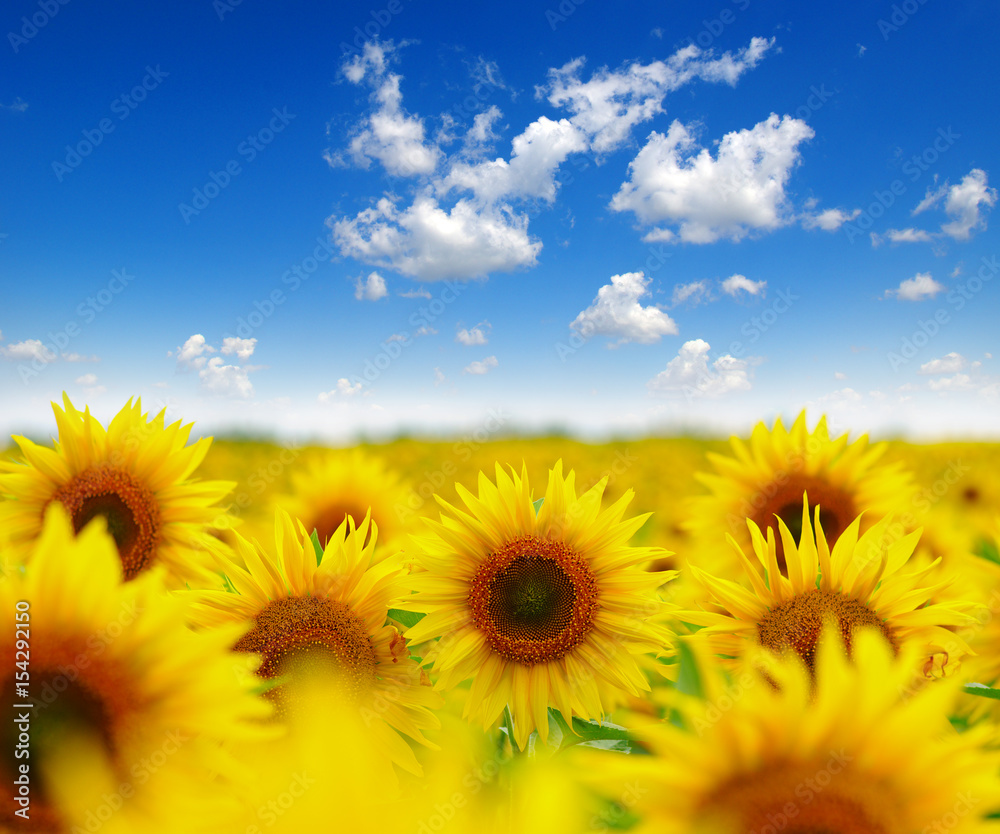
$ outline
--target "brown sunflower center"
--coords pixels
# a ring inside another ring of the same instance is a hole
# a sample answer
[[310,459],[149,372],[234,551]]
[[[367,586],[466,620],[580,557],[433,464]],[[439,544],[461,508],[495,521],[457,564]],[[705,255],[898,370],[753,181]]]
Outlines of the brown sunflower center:
[[779,569],[783,576],[787,576],[786,559],[775,516],[779,517],[785,523],[796,542],[800,542],[802,530],[803,493],[808,492],[810,507],[820,506],[820,521],[828,542],[832,546],[858,514],[853,497],[842,489],[817,478],[797,476],[789,478],[784,484],[771,484],[766,491],[772,493],[751,517],[766,537],[766,528],[773,527],[776,543],[776,552]]
[[596,580],[586,561],[563,543],[532,536],[521,536],[507,542],[484,561],[471,584],[468,602],[474,624],[484,635],[491,649],[506,660],[529,665],[556,660],[564,656],[583,641],[593,626],[599,604]]
[[256,674],[268,679],[289,672],[293,666],[319,667],[334,670],[347,693],[356,696],[370,688],[376,677],[376,659],[375,650],[363,620],[345,603],[322,596],[290,597],[270,601],[256,616],[254,627],[236,643],[234,650],[260,653],[263,661]]
[[161,538],[161,521],[158,502],[152,492],[129,473],[116,467],[101,465],[84,471],[58,489],[50,500],[61,502],[70,514],[77,533],[97,515],[105,517],[109,532],[115,540],[123,568],[124,579],[130,580],[152,564]]
[[702,813],[706,819],[729,825],[719,825],[719,829],[755,832],[779,831],[783,834],[889,834],[898,828],[892,821],[898,810],[882,786],[851,768],[853,757],[842,750],[832,750],[826,758],[805,764],[780,766],[736,777],[719,788],[702,804]]
[[758,624],[758,636],[760,644],[777,652],[789,648],[793,649],[812,670],[814,666],[816,651],[824,625],[831,620],[838,626],[848,651],[851,647],[851,636],[855,629],[865,626],[873,626],[879,629],[893,647],[894,652],[898,653],[899,645],[892,628],[861,601],[847,596],[839,592],[815,589],[799,595],[768,612]]
[[367,510],[354,506],[343,503],[339,503],[325,508],[319,513],[313,523],[320,542],[324,547],[348,516],[352,518],[356,527],[364,520]]

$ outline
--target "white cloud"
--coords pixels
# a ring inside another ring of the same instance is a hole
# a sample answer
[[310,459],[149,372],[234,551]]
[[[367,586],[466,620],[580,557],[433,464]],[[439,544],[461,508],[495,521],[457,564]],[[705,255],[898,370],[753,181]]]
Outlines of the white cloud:
[[672,296],[671,302],[672,306],[677,306],[686,302],[690,303],[692,307],[704,301],[710,300],[708,282],[704,280],[700,280],[691,283],[675,285]]
[[416,337],[431,335],[436,335],[439,331],[432,327],[426,325],[422,325],[415,333]]
[[912,278],[903,280],[897,289],[887,289],[884,297],[896,296],[899,300],[914,301],[919,301],[930,298],[945,290],[945,287],[933,279],[930,273],[918,273]]
[[475,115],[473,122],[473,126],[467,131],[464,142],[466,151],[472,153],[480,151],[486,147],[490,146],[496,141],[497,136],[493,129],[493,125],[501,118],[502,114],[499,108],[494,104],[485,110]]
[[951,374],[955,373],[965,368],[967,364],[966,358],[957,352],[951,352],[943,357],[931,360],[921,365],[918,371],[919,374],[924,375]]
[[384,278],[376,272],[372,271],[366,278],[358,277],[355,284],[355,299],[362,300],[377,301],[387,296],[388,292]]
[[216,393],[241,398],[250,398],[253,394],[253,387],[248,376],[249,368],[232,365],[226,365],[221,357],[212,357],[204,367],[199,370],[199,377],[203,388]]
[[[365,81],[374,89],[371,95],[372,110],[355,129],[348,148],[354,164],[367,169],[372,159],[379,161],[389,174],[404,177],[431,174],[443,154],[437,146],[425,142],[425,128],[422,118],[407,114],[401,105],[402,97],[400,90],[401,75],[387,71],[387,66],[395,51],[392,41],[382,43],[366,42],[362,54],[354,56],[344,63],[342,70],[350,83],[359,84]],[[331,154],[327,159],[333,164],[340,164],[340,155]]]
[[438,386],[446,381],[446,377],[439,367],[434,367],[434,385]]
[[976,388],[968,374],[958,373],[950,377],[944,377],[934,380],[928,380],[928,388],[933,391],[967,391]]
[[691,132],[677,120],[672,123],[666,135],[654,131],[645,145],[629,166],[629,177],[612,199],[611,208],[616,211],[632,211],[644,224],[666,223],[678,225],[677,234],[665,227],[652,230],[644,239],[648,241],[673,240],[695,243],[711,243],[725,237],[737,242],[754,230],[772,231],[791,221],[784,190],[791,171],[800,160],[798,145],[813,136],[814,132],[804,121],[787,116],[780,118],[773,114],[752,128],[728,133],[721,140],[715,157],[704,147],[699,152]]
[[205,337],[201,334],[194,334],[186,340],[182,347],[177,348],[177,366],[188,369],[203,369],[209,359],[205,354],[215,353],[215,348],[207,344]]
[[427,281],[481,277],[493,272],[509,272],[520,267],[534,266],[542,244],[530,239],[527,232],[528,216],[514,212],[509,206],[480,207],[467,200],[460,200],[448,211],[443,210],[434,198],[424,195],[418,197],[410,207],[401,212],[396,207],[395,201],[384,197],[372,208],[364,210],[353,219],[343,218],[332,223],[334,236],[341,254]]
[[432,297],[430,293],[422,287],[417,289],[399,293],[400,297],[412,299],[415,298],[429,299]]
[[[903,243],[914,243],[929,242],[933,240],[933,236],[929,232],[911,227],[903,229],[890,229],[886,231],[885,235],[889,242],[894,244]],[[876,241],[881,239],[873,238],[873,246],[877,245]]]
[[469,329],[461,329],[457,331],[455,341],[465,346],[469,346],[484,345],[488,343],[488,339],[487,334],[491,328],[489,322],[484,321]]
[[439,191],[443,194],[453,189],[472,191],[478,201],[484,204],[493,204],[502,199],[512,197],[541,199],[551,202],[556,194],[555,172],[571,153],[586,150],[587,144],[584,134],[565,118],[555,122],[543,116],[533,122],[513,140],[510,162],[501,158],[472,164],[456,162],[440,184]]
[[490,356],[481,361],[473,361],[462,370],[466,374],[481,375],[487,374],[489,370],[498,366],[498,361],[496,356]]
[[334,388],[327,392],[321,392],[317,398],[320,403],[325,403],[337,398],[349,398],[354,396],[360,392],[362,388],[362,383],[358,382],[352,385],[347,378],[339,378]]
[[76,384],[88,386],[91,386],[96,384],[98,380],[97,376],[92,373],[88,373],[79,377],[75,380]]
[[36,360],[47,364],[56,361],[57,355],[39,340],[35,339],[28,339],[21,342],[13,343],[8,346],[0,348],[0,353],[5,359],[28,361]]
[[239,358],[244,360],[251,357],[255,349],[257,338],[252,338],[224,337],[221,353],[227,355],[235,355]]
[[654,393],[682,392],[689,397],[717,397],[734,390],[749,390],[751,386],[751,360],[737,359],[728,354],[719,357],[709,365],[708,353],[711,345],[701,339],[686,341],[678,351],[678,355],[669,361],[665,369],[647,383],[647,388]]
[[847,375],[841,372],[835,372],[834,374],[834,378],[838,380],[845,380],[847,379]]
[[61,354],[61,358],[65,361],[72,363],[87,362],[98,362],[101,360],[95,355],[86,356],[75,352]]
[[680,49],[666,61],[655,61],[645,65],[635,62],[618,70],[597,69],[585,83],[579,76],[586,59],[578,58],[557,69],[550,69],[548,83],[535,91],[538,96],[546,95],[550,104],[568,109],[572,113],[571,122],[589,135],[592,150],[599,154],[611,151],[629,140],[633,127],[663,112],[662,104],[666,95],[696,78],[711,82],[723,82],[734,85],[742,73],[758,64],[775,40],[755,37],[748,46],[733,53],[727,52],[715,59],[711,50],[705,52],[693,45]]
[[741,274],[737,273],[722,281],[722,288],[724,292],[734,297],[738,297],[741,292],[756,296],[765,294],[767,283],[766,281],[754,281]]
[[986,219],[981,214],[980,206],[991,208],[997,202],[997,189],[988,187],[988,175],[984,170],[975,168],[956,185],[950,187],[947,182],[936,189],[928,188],[924,198],[911,213],[915,215],[940,204],[943,200],[945,212],[954,219],[950,222],[942,224],[940,231],[956,240],[968,240],[974,231],[986,229]]
[[633,272],[612,276],[610,284],[601,287],[590,307],[582,311],[569,326],[586,336],[599,335],[620,337],[618,341],[608,346],[613,347],[630,341],[642,344],[653,344],[665,335],[674,335],[678,333],[677,325],[668,315],[656,306],[642,306],[638,300],[650,294],[648,287],[652,279],[645,277],[644,272]]
[[843,223],[854,219],[860,215],[861,209],[857,208],[849,213],[839,208],[831,208],[814,215],[808,215],[803,218],[803,226],[808,229],[817,228],[826,231],[833,232],[839,229]]

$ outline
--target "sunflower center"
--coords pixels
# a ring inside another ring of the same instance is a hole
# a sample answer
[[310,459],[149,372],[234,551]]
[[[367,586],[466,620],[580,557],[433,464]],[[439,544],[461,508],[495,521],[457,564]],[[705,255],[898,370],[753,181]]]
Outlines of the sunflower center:
[[474,624],[484,635],[492,650],[505,659],[528,665],[556,660],[564,656],[584,640],[592,627],[598,606],[596,581],[586,561],[564,544],[531,536],[522,536],[507,542],[485,560],[471,583],[468,602]]
[[771,483],[765,491],[772,493],[755,512],[752,519],[766,536],[766,528],[773,527],[776,543],[776,553],[779,569],[782,575],[787,576],[786,558],[775,518],[776,515],[785,523],[796,542],[801,541],[802,523],[803,492],[808,492],[810,506],[820,506],[820,521],[828,542],[832,546],[854,518],[858,515],[853,498],[840,488],[818,479],[807,477],[791,477],[782,485]]
[[271,678],[293,671],[291,667],[319,667],[333,670],[341,681],[347,695],[356,696],[369,689],[375,680],[376,672],[375,650],[363,620],[345,603],[322,596],[290,597],[270,601],[256,616],[254,627],[235,644],[234,650],[260,653],[263,661],[257,672],[260,677]]
[[831,751],[828,758],[805,764],[780,766],[754,773],[740,775],[720,787],[702,805],[703,816],[719,823],[719,830],[761,831],[780,831],[784,834],[889,834],[898,828],[892,821],[897,812],[883,787],[851,769],[852,756],[841,751]]
[[157,501],[152,492],[126,471],[110,466],[102,465],[84,471],[58,489],[50,500],[61,502],[71,515],[75,531],[79,532],[90,521],[99,515],[106,519],[109,533],[113,536],[122,563],[124,578],[129,581],[152,564],[161,538],[161,520]]
[[850,652],[852,632],[858,627],[873,626],[879,629],[892,646],[897,654],[899,647],[892,628],[859,600],[846,596],[840,592],[815,589],[798,595],[768,612],[757,625],[760,644],[777,652],[792,648],[813,671],[816,651],[824,625],[831,620],[838,626],[846,647]]

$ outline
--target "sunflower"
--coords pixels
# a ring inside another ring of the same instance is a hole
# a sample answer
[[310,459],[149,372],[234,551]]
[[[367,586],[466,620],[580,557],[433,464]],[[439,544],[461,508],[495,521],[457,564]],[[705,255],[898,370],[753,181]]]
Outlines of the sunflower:
[[[888,448],[885,442],[869,447],[866,435],[849,445],[847,435],[830,439],[824,415],[812,433],[808,432],[804,410],[787,431],[779,418],[770,432],[762,421],[754,429],[748,444],[735,436],[731,440],[734,457],[707,452],[717,474],[697,473],[695,477],[712,492],[691,500],[688,520],[683,525],[695,538],[690,550],[704,567],[713,557],[722,560],[720,569],[736,568],[721,544],[720,530],[726,530],[744,547],[751,546],[744,519],[751,519],[760,529],[776,529],[775,517],[781,518],[798,538],[802,492],[807,492],[822,509],[822,522],[832,544],[864,510],[880,518],[908,503],[914,492],[912,476],[901,462],[877,464]],[[783,541],[777,540],[778,567],[784,572]]]
[[955,678],[904,697],[916,654],[910,646],[896,659],[875,629],[867,629],[856,635],[850,662],[834,631],[823,642],[812,671],[794,655],[759,657],[735,679],[727,682],[715,668],[702,670],[705,701],[691,697],[679,701],[680,725],[661,723],[637,731],[653,752],[652,756],[591,756],[590,777],[605,790],[619,778],[632,787],[632,809],[643,819],[633,831],[684,834],[743,834],[747,832],[837,832],[841,834],[908,834],[946,831],[966,834],[996,830],[984,817],[1000,807],[1000,786],[995,775],[1000,762],[991,730],[983,726],[957,735],[946,719],[960,684]]
[[564,477],[560,460],[551,471],[541,509],[534,508],[526,470],[506,472],[496,464],[496,485],[480,472],[478,497],[460,485],[455,486],[469,512],[438,499],[444,511],[439,522],[426,519],[432,535],[414,537],[415,561],[423,571],[409,578],[416,595],[405,601],[405,608],[429,613],[406,633],[413,643],[443,637],[428,649],[440,688],[450,688],[471,677],[473,681],[465,712],[482,720],[484,727],[492,725],[507,705],[511,708],[516,743],[523,748],[534,729],[544,741],[548,733],[547,706],[554,705],[568,722],[574,713],[584,718],[601,718],[618,698],[650,688],[635,655],[664,649],[670,634],[650,620],[664,609],[656,589],[675,574],[645,572],[638,566],[666,554],[658,548],[627,546],[648,515],[622,520],[633,495],[631,490],[603,511],[600,504],[607,478],[577,497],[573,471]]
[[[333,689],[338,701],[356,705],[374,738],[391,760],[413,773],[421,770],[411,749],[396,732],[400,732],[421,743],[428,744],[421,730],[439,725],[430,708],[439,705],[440,697],[424,682],[420,667],[409,657],[406,645],[395,626],[387,622],[388,611],[404,590],[400,583],[404,570],[396,558],[375,557],[378,529],[367,513],[356,528],[352,516],[341,521],[319,558],[305,527],[280,510],[276,513],[274,555],[236,534],[237,554],[243,564],[220,556],[231,591],[192,591],[192,623],[206,628],[238,622],[246,633],[233,646],[237,651],[257,653],[263,658],[257,674],[266,679],[329,674],[339,682]],[[296,702],[287,686],[278,685],[267,692],[283,715],[297,710]]]
[[821,522],[822,508],[814,506],[814,525],[810,522],[808,496],[804,495],[801,513],[801,539],[797,546],[783,519],[777,521],[787,560],[787,578],[778,569],[775,533],[769,527],[766,542],[760,529],[752,520],[747,520],[756,564],[748,558],[733,537],[727,537],[741,563],[752,590],[727,579],[714,577],[692,565],[692,577],[724,612],[684,611],[676,615],[683,621],[706,627],[696,634],[718,654],[730,658],[742,657],[751,646],[759,645],[776,652],[792,649],[812,668],[823,625],[833,619],[850,649],[853,631],[866,625],[877,629],[896,652],[908,642],[921,648],[925,675],[932,678],[956,670],[960,657],[970,651],[966,641],[947,628],[974,624],[975,603],[959,601],[925,604],[949,584],[947,580],[929,581],[938,563],[904,573],[919,538],[920,530],[898,539],[890,534],[891,516],[880,520],[859,537],[860,516],[845,528],[831,551]]
[[0,493],[11,500],[0,500],[0,526],[7,529],[13,545],[25,552],[41,531],[45,508],[56,502],[67,508],[77,532],[96,515],[104,517],[118,549],[125,580],[130,580],[157,563],[167,566],[169,584],[176,588],[188,583],[217,585],[209,554],[222,546],[209,532],[210,524],[226,512],[218,503],[234,485],[224,481],[201,481],[190,478],[209,449],[211,438],[203,438],[186,447],[192,424],[184,426],[178,421],[165,427],[165,410],[151,420],[142,411],[141,400],[129,401],[105,429],[88,410],[78,411],[64,393],[64,410],[52,403],[59,436],[51,450],[22,437],[14,437],[26,462],[0,461]]
[[[42,530],[27,565],[0,582],[0,610],[3,621],[3,663],[0,667],[0,688],[5,705],[33,704],[15,710],[23,725],[6,721],[1,734],[5,754],[0,759],[0,793],[5,793],[1,815],[6,830],[19,830],[24,821],[14,817],[14,777],[28,764],[33,830],[58,831],[89,825],[87,814],[103,817],[107,805],[142,831],[161,825],[165,829],[210,824],[232,811],[224,778],[211,779],[221,766],[236,774],[235,762],[227,762],[218,749],[219,741],[260,738],[258,723],[271,712],[267,704],[252,692],[252,660],[228,651],[234,631],[196,634],[186,628],[182,601],[167,594],[160,566],[129,583],[122,583],[122,568],[115,543],[100,518],[76,533],[66,510],[56,501],[46,512]],[[17,742],[29,751],[23,758],[15,754]]]
[[357,527],[370,509],[372,519],[378,527],[385,549],[390,549],[406,530],[406,521],[414,515],[410,506],[415,493],[396,471],[390,469],[382,458],[357,448],[349,450],[325,450],[307,460],[303,466],[291,471],[291,494],[275,495],[274,503],[293,517],[301,520],[310,532],[315,529],[321,544],[325,544],[349,516]]

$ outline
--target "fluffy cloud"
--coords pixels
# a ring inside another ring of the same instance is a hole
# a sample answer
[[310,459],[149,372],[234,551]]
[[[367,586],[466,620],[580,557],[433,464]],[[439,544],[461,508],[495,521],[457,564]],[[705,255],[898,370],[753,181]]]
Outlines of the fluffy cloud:
[[950,377],[944,377],[934,380],[928,380],[928,388],[933,391],[966,391],[975,389],[977,386],[973,384],[972,378],[968,374],[958,373]]
[[831,208],[814,215],[808,215],[803,218],[803,226],[808,229],[816,228],[831,232],[837,231],[844,223],[854,219],[860,215],[861,209],[857,208],[849,213],[839,208]]
[[224,337],[221,353],[225,355],[235,355],[240,359],[244,360],[250,358],[254,352],[257,341],[257,338]]
[[[422,118],[409,115],[403,110],[400,86],[401,76],[388,71],[388,63],[394,56],[395,49],[392,41],[382,43],[366,42],[363,52],[349,59],[341,68],[345,76],[353,84],[367,83],[374,89],[371,95],[372,111],[357,127],[349,144],[349,152],[355,164],[367,169],[372,159],[379,161],[389,174],[404,177],[430,174],[434,171],[442,154],[439,148],[425,142],[425,127]],[[341,162],[339,156],[332,155],[327,158],[334,164]]]
[[422,287],[419,288],[399,293],[400,297],[411,299],[415,298],[430,299],[432,296],[427,290]]
[[350,381],[346,378],[339,378],[335,387],[327,392],[321,392],[317,398],[320,403],[325,403],[338,398],[349,398],[354,396],[360,392],[362,388],[362,383],[358,382],[352,385]]
[[75,380],[76,384],[90,386],[96,384],[98,380],[97,375],[89,373],[79,377]]
[[943,357],[935,359],[921,365],[918,371],[919,374],[926,375],[949,374],[955,373],[965,368],[967,364],[967,358],[956,352],[951,352]]
[[343,255],[424,280],[466,279],[485,276],[493,272],[509,272],[521,267],[534,266],[542,243],[530,239],[527,232],[528,217],[504,206],[482,208],[467,200],[460,200],[448,211],[442,209],[434,198],[424,195],[403,211],[399,211],[394,200],[382,197],[375,207],[361,211],[354,219],[344,218],[332,222],[334,238]]
[[894,296],[900,300],[913,301],[919,301],[931,298],[945,290],[945,287],[933,279],[930,273],[918,273],[912,278],[903,280],[897,289],[889,289],[885,291],[885,298]]
[[182,346],[177,349],[177,364],[179,368],[190,369],[199,369],[204,368],[208,360],[207,354],[215,353],[215,348],[208,344],[204,336],[200,334],[193,334]]
[[[911,227],[903,229],[890,229],[886,231],[885,236],[889,242],[894,244],[905,243],[912,243],[929,242],[933,240],[933,236],[929,232]],[[877,236],[873,236],[872,241],[874,247],[882,240]]]
[[798,145],[815,134],[803,120],[773,115],[751,128],[725,134],[714,157],[706,148],[698,149],[690,130],[675,120],[665,135],[654,131],[645,145],[629,166],[629,177],[612,199],[611,208],[616,211],[631,211],[645,224],[677,224],[677,231],[664,227],[654,229],[644,239],[648,241],[681,241],[695,243],[710,243],[726,237],[736,242],[755,230],[771,231],[790,222],[785,189],[791,171],[800,160]]
[[722,284],[723,291],[730,296],[737,297],[742,293],[746,293],[755,296],[763,296],[767,285],[766,281],[754,281],[741,274],[737,273],[724,280]]
[[489,356],[481,361],[473,361],[463,369],[463,374],[483,375],[493,368],[498,367],[498,361],[496,356]]
[[487,334],[491,327],[489,323],[484,321],[469,329],[460,329],[457,331],[455,341],[465,346],[469,346],[484,345],[488,343],[488,339]]
[[582,311],[569,326],[587,337],[594,335],[618,336],[618,341],[608,345],[612,347],[629,342],[650,344],[658,342],[663,335],[674,335],[678,333],[677,325],[668,315],[656,306],[641,306],[639,299],[650,294],[648,287],[652,279],[645,276],[643,272],[634,272],[611,276],[610,284],[601,287],[590,307]]
[[253,394],[253,387],[248,375],[250,369],[234,365],[226,365],[221,357],[216,356],[208,360],[207,364],[199,370],[199,377],[203,388],[214,393],[241,398],[250,398]]
[[377,301],[387,296],[388,292],[384,278],[376,272],[371,272],[366,278],[360,277],[356,280],[355,287],[355,299],[362,300]]
[[31,361],[36,360],[46,364],[56,361],[57,355],[39,340],[35,339],[28,339],[21,342],[13,343],[5,347],[0,347],[0,355],[9,360]]
[[672,296],[671,303],[673,307],[687,302],[694,306],[704,301],[710,300],[708,282],[704,280],[700,280],[686,284],[675,285]]
[[986,228],[986,219],[981,213],[981,205],[990,208],[997,202],[997,189],[988,187],[988,175],[983,169],[973,169],[959,184],[950,187],[947,183],[935,190],[928,190],[924,198],[913,211],[914,215],[924,211],[943,202],[945,212],[954,219],[950,222],[941,225],[941,232],[957,240],[969,240],[973,232]]
[[710,364],[708,356],[710,344],[701,339],[686,341],[680,349],[677,356],[670,360],[665,369],[647,383],[648,390],[654,393],[668,393],[681,392],[688,397],[717,397],[734,390],[749,390],[751,386],[751,360],[737,359],[728,354],[719,357]]
[[663,111],[662,103],[667,94],[696,78],[711,82],[722,82],[734,85],[741,74],[758,64],[775,40],[754,37],[748,46],[733,53],[727,52],[717,59],[712,51],[703,51],[694,44],[679,50],[666,61],[655,61],[644,65],[636,62],[616,71],[600,68],[586,81],[581,80],[580,74],[586,59],[578,58],[557,69],[550,69],[548,83],[535,91],[538,96],[546,96],[550,104],[568,109],[572,115],[570,121],[589,136],[592,150],[600,155],[613,150],[628,140],[635,125],[647,121]]

